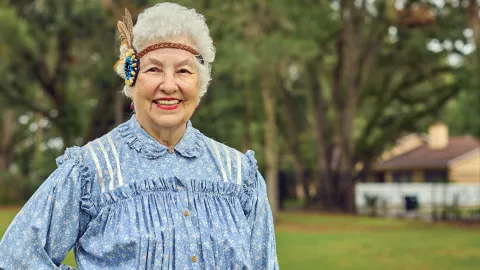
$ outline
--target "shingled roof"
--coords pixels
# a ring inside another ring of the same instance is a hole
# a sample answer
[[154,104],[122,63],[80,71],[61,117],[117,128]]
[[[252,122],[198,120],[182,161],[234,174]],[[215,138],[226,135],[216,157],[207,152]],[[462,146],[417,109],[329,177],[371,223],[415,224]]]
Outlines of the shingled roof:
[[465,136],[463,137],[451,137],[449,140],[448,146],[442,149],[430,149],[427,142],[425,144],[393,158],[379,163],[374,166],[375,170],[385,171],[386,170],[401,170],[424,169],[446,169],[449,161],[460,156],[476,149],[480,147],[480,141],[471,136]]

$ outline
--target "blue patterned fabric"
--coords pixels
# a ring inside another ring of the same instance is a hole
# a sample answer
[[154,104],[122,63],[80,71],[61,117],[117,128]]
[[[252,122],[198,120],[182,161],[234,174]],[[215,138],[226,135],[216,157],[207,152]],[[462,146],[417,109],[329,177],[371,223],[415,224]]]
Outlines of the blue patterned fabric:
[[0,243],[0,269],[70,269],[60,264],[69,250],[73,248],[78,267],[82,269],[278,269],[273,223],[270,207],[267,199],[265,182],[258,170],[252,150],[243,154],[223,144],[213,141],[188,124],[186,132],[173,152],[153,139],[139,124],[134,117],[104,136],[81,147],[69,148],[57,161],[58,167],[35,193],[13,221]]

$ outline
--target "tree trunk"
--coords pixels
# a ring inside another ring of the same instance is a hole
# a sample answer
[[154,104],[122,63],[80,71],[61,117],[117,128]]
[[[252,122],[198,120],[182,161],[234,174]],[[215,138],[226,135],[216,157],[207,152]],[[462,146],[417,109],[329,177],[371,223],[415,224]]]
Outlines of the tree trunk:
[[275,108],[275,98],[272,90],[271,81],[271,74],[265,72],[261,78],[261,87],[265,117],[265,126],[264,130],[265,146],[265,162],[267,189],[268,196],[274,220],[277,217],[279,205],[278,196],[278,152],[276,140],[277,138],[277,130]]
[[314,111],[313,115],[315,120],[314,136],[316,139],[316,159],[314,171],[314,177],[317,189],[316,199],[314,200],[321,202],[322,206],[327,209],[331,207],[333,203],[334,193],[333,187],[331,182],[332,176],[330,168],[328,165],[329,156],[328,145],[328,135],[329,133],[327,123],[328,108],[324,98],[323,91],[319,77],[319,72],[317,68],[318,63],[322,62],[322,58],[317,58],[309,66],[310,74],[309,74],[312,85],[311,90],[311,96],[314,101]]
[[475,45],[476,51],[475,55],[476,57],[476,64],[480,66],[480,58],[479,49],[478,47],[480,43],[480,26],[478,14],[479,14],[479,6],[477,0],[471,0],[469,1],[468,12],[468,27],[472,29],[473,33],[473,37],[468,41],[474,45]]
[[475,44],[479,44],[480,40],[480,29],[479,20],[478,16],[479,8],[477,0],[469,0],[468,13],[468,27],[472,29],[473,33],[473,43]]
[[248,151],[246,150],[251,149],[252,143],[251,124],[253,116],[253,112],[252,93],[249,83],[246,84],[244,91],[244,124],[243,145],[243,152]]
[[[351,212],[355,212],[354,196],[353,165],[353,158],[354,152],[353,145],[353,123],[355,115],[357,111],[358,99],[359,77],[359,61],[360,51],[359,47],[362,28],[362,15],[353,2],[343,0],[340,2],[341,24],[340,41],[337,48],[339,62],[339,67],[344,67],[336,72],[342,72],[344,76],[337,76],[340,74],[335,74],[337,88],[336,90],[341,92],[334,93],[336,100],[335,113],[337,125],[335,129],[335,144],[339,147],[340,161],[338,169],[340,198],[344,201],[341,206],[344,211]],[[340,78],[344,78],[344,86],[340,83]],[[345,94],[340,101],[341,93]]]
[[297,194],[298,198],[304,199],[304,207],[308,208],[311,204],[311,198],[309,190],[309,184],[308,180],[304,176],[304,164],[300,147],[300,143],[298,139],[298,135],[299,129],[297,123],[294,118],[295,110],[290,97],[288,93],[287,86],[283,85],[281,93],[283,104],[285,127],[285,136],[289,150],[292,155],[294,166],[295,179]]
[[35,143],[33,159],[35,162],[39,161],[42,157],[42,153],[41,144],[43,140],[43,128],[40,127],[40,123],[43,116],[43,114],[38,112],[36,113],[35,114],[35,122],[37,125],[37,129],[35,132]]
[[13,140],[16,128],[15,115],[14,111],[11,109],[6,109],[3,111],[2,118],[1,141],[0,150],[0,170],[7,170],[9,167],[12,159],[13,151]]
[[354,170],[350,160],[347,155],[342,155],[341,162],[339,170],[340,190],[340,198],[342,198],[341,208],[346,212],[351,213],[355,213],[356,208],[355,207],[355,197],[354,190],[355,186],[354,179]]

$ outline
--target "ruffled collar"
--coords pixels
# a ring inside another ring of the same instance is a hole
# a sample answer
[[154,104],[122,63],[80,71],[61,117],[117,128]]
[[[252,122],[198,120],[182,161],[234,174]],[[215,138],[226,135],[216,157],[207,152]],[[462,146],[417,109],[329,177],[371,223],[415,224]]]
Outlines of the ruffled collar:
[[[118,126],[118,130],[120,134],[124,139],[126,144],[131,148],[136,150],[140,155],[148,159],[156,159],[168,153],[168,148],[157,141],[143,129],[136,119],[135,115],[133,115],[130,120]],[[180,141],[176,144],[174,148],[176,152],[185,157],[190,158],[196,157],[200,155],[202,151],[200,133],[198,130],[192,127],[191,121],[188,121],[186,131]]]

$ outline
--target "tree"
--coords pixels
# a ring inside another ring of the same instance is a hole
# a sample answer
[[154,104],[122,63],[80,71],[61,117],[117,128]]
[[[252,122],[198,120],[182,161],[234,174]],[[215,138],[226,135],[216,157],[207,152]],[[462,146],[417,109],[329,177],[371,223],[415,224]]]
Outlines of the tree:
[[[480,120],[477,115],[480,115],[480,91],[478,91],[480,84],[478,77],[480,70],[480,55],[476,49],[467,57],[463,58],[464,69],[456,74],[463,90],[459,95],[457,99],[450,102],[447,107],[443,112],[442,116],[448,125],[451,133],[455,135],[461,135],[470,134],[480,139]],[[478,15],[479,9],[478,2],[473,0],[469,0],[469,4],[465,11],[467,15],[466,29],[464,30],[467,40],[466,45],[477,49],[480,42],[480,25]]]
[[[361,5],[352,1],[331,1],[339,7],[321,5],[325,9],[323,16],[315,16],[321,8],[316,9],[309,7],[298,11],[292,8],[288,14],[295,23],[295,29],[308,29],[313,21],[316,29],[326,29],[322,31],[309,31],[301,38],[313,40],[319,49],[308,59],[299,62],[289,58],[289,64],[295,63],[304,67],[298,80],[303,82],[295,86],[308,88],[312,91],[308,97],[312,98],[315,133],[316,143],[315,181],[318,193],[314,199],[327,209],[340,209],[350,212],[355,211],[353,189],[355,181],[369,171],[373,159],[395,138],[406,131],[415,130],[423,118],[437,113],[442,106],[459,91],[459,84],[453,77],[456,67],[446,64],[447,52],[435,53],[426,49],[431,37],[460,39],[458,19],[448,23],[451,16],[458,18],[459,13],[455,10],[447,17],[442,18],[441,25],[431,25],[431,6],[419,6],[426,12],[403,12],[410,9],[419,9],[415,3],[410,2],[401,10],[393,10],[394,13],[415,15],[408,17],[408,23],[404,23],[405,16],[389,17],[394,3],[360,1]],[[415,19],[418,14],[428,14],[428,20],[422,17]],[[357,171],[358,164],[363,164],[363,170]],[[332,13],[337,8],[338,13]]]
[[[10,33],[7,40],[2,41],[6,48],[4,57],[10,60],[2,69],[16,72],[2,73],[2,84],[0,88],[2,94],[25,109],[41,113],[45,117],[50,118],[68,145],[83,137],[92,137],[96,134],[83,133],[85,127],[92,126],[88,117],[89,112],[106,114],[110,113],[110,106],[105,106],[114,96],[120,84],[114,80],[115,76],[110,70],[116,56],[109,47],[102,44],[109,39],[114,43],[115,37],[115,26],[107,20],[104,11],[96,1],[81,0],[73,1],[63,1],[49,0],[36,2],[17,1],[8,5],[3,14],[5,21],[10,23],[5,25],[3,31]],[[103,132],[112,124],[107,122],[99,129]],[[97,101],[100,106],[93,106]],[[32,97],[37,101],[32,103]]]
[[[395,7],[395,1],[357,1],[311,0],[296,4],[283,0],[266,1],[262,0],[234,1],[205,0],[201,1],[185,0],[181,3],[197,9],[206,16],[217,50],[217,58],[213,67],[213,83],[193,117],[194,125],[207,135],[238,149],[255,149],[260,169],[265,172],[273,212],[277,209],[278,173],[292,170],[297,185],[302,187],[307,207],[319,207],[330,210],[354,211],[354,183],[369,173],[372,162],[393,140],[404,132],[420,130],[426,123],[439,116],[443,106],[449,102],[448,116],[463,113],[474,115],[457,122],[456,132],[472,129],[476,111],[458,104],[476,99],[478,84],[473,84],[472,75],[478,73],[478,61],[466,57],[455,47],[439,50],[433,47],[468,41],[463,34],[467,21],[475,28],[472,8],[457,7],[448,1],[441,7],[419,1],[405,1],[404,7]],[[111,69],[117,58],[118,37],[115,25],[126,5],[135,16],[143,7],[157,2],[144,0],[98,1],[89,0],[61,1],[57,0],[35,1],[2,2],[0,32],[0,55],[5,61],[0,62],[0,92],[7,108],[28,115],[32,119],[48,118],[54,128],[37,131],[37,148],[46,141],[59,136],[64,139],[64,145],[81,144],[105,133],[128,113],[128,106],[119,92],[123,83]],[[26,173],[46,168],[41,162],[31,162],[28,153],[34,145],[8,156],[6,147],[0,149],[4,160],[12,160]],[[16,144],[33,136],[22,123],[14,132],[2,132]],[[449,61],[453,54],[464,61],[464,65],[452,65]],[[3,131],[11,130],[8,119],[13,118],[4,114]],[[460,89],[465,89],[456,101],[452,101]]]

